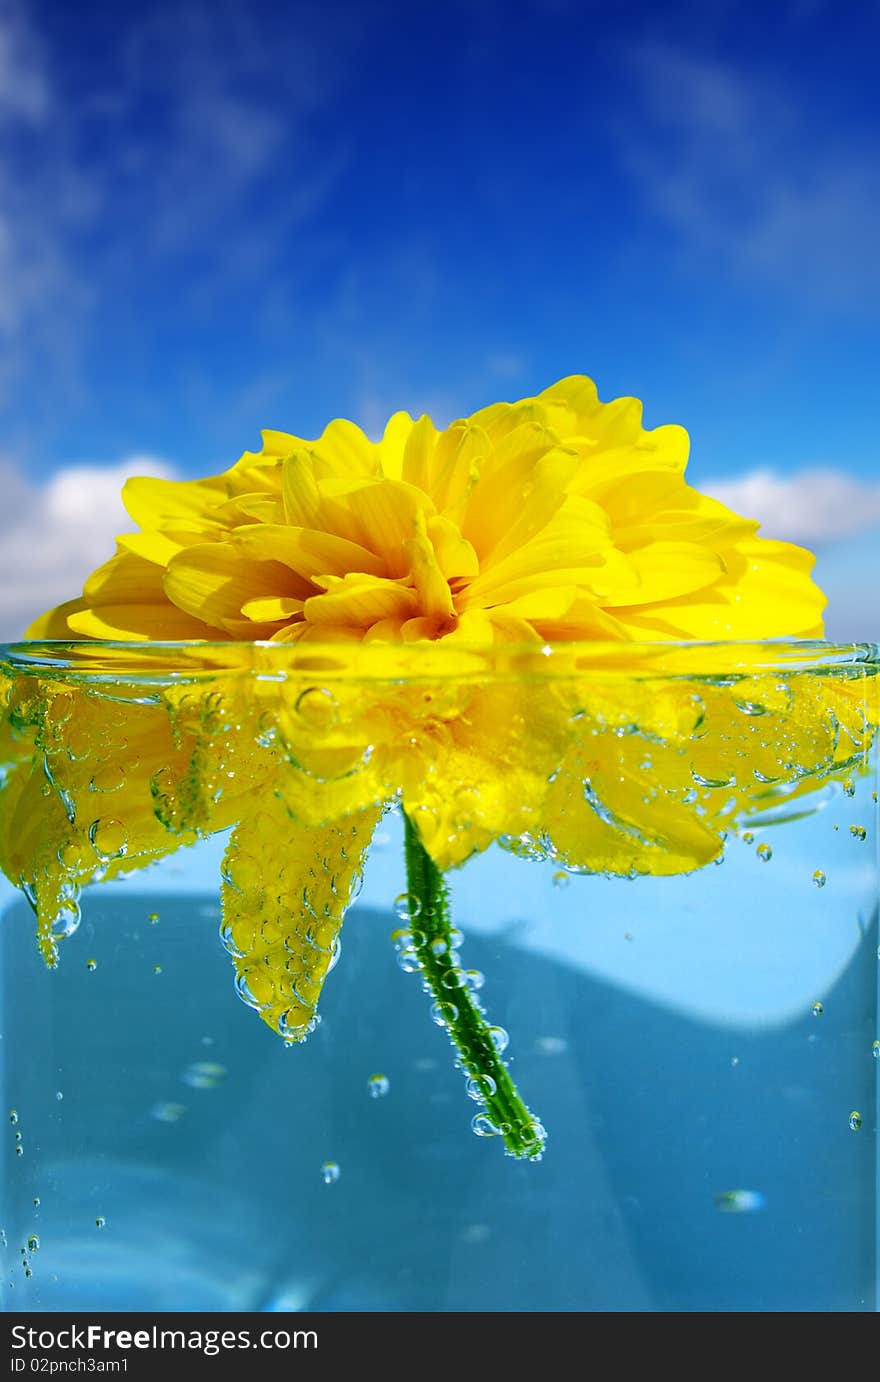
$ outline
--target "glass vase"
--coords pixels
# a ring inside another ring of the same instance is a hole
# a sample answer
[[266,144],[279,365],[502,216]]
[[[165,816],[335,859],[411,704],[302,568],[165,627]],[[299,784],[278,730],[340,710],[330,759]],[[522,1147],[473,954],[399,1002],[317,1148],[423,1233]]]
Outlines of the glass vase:
[[3,1302],[12,1311],[873,1311],[877,1304],[877,648],[820,644],[587,646],[502,649],[43,644],[3,649],[2,928]]

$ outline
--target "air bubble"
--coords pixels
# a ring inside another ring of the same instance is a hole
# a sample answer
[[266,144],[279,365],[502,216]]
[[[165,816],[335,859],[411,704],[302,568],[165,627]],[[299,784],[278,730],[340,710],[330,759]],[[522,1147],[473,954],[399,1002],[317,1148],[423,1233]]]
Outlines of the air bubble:
[[851,825],[849,829],[852,837],[862,842],[866,841],[867,834],[867,830],[864,826],[856,825]]
[[493,1077],[486,1074],[475,1074],[466,1081],[466,1092],[471,1099],[477,1102],[484,1102],[496,1093],[497,1086]]
[[97,969],[97,961],[93,958],[89,958],[86,962],[86,967],[88,971],[93,972]]
[[769,844],[762,842],[757,846],[756,853],[758,858],[763,862],[769,862],[772,858],[772,849]]
[[414,949],[410,947],[399,951],[397,958],[398,967],[406,973],[410,973],[418,971],[421,967],[418,955]]
[[394,902],[394,910],[399,919],[406,922],[414,921],[420,915],[422,908],[421,900],[415,895],[404,893],[398,896]]
[[552,881],[553,885],[558,888],[563,888],[569,886],[570,882],[570,875],[561,870],[553,874]]
[[441,957],[447,953],[448,949],[447,942],[440,937],[430,942],[429,948],[434,956]]
[[822,888],[826,885],[827,879],[826,875],[823,870],[817,868],[812,875],[812,881],[817,888]]
[[321,1167],[321,1176],[325,1184],[334,1184],[339,1180],[341,1172],[340,1166],[336,1163],[331,1161],[325,1161]]
[[333,940],[331,949],[330,958],[327,967],[326,974],[329,975],[338,963],[341,956],[342,944],[340,936],[336,935]]
[[19,1115],[16,1109],[10,1109],[9,1118],[9,1122],[14,1125],[19,1122]]
[[448,990],[455,990],[462,987],[464,978],[462,969],[455,967],[449,970],[442,976],[441,981],[442,986]]
[[124,786],[125,778],[122,768],[116,764],[108,764],[96,772],[92,777],[89,783],[89,790],[98,793],[111,793],[119,790]]
[[382,1098],[386,1096],[390,1089],[390,1081],[386,1075],[378,1073],[371,1076],[367,1082],[368,1090],[371,1098],[376,1099]]
[[155,925],[159,923],[160,917],[158,912],[151,912],[148,917],[148,923],[151,925]]
[[849,1117],[849,1126],[851,1130],[858,1131],[862,1125],[862,1119],[861,1115],[857,1110],[853,1110]]
[[510,1040],[508,1032],[502,1026],[492,1026],[488,1028],[488,1034],[493,1043],[498,1051],[502,1054],[507,1048]]
[[855,794],[855,785],[852,779],[846,779],[843,784],[843,793],[849,797],[853,797]]
[[733,786],[737,783],[735,777],[731,775],[726,777],[712,778],[706,777],[698,773],[692,769],[691,775],[695,783],[699,786],[711,789],[718,789]]
[[474,1116],[471,1122],[471,1128],[474,1134],[480,1137],[492,1137],[499,1134],[499,1130],[491,1121],[486,1114],[482,1113]]
[[814,1017],[820,1017],[824,1012],[824,1004],[820,1001],[815,1001],[812,1006],[812,1013]]
[[485,976],[482,971],[472,968],[463,971],[463,979],[468,988],[475,992],[481,990],[485,984]]
[[754,840],[754,834],[749,831],[745,831],[742,835],[743,842],[747,845],[751,845]]
[[256,740],[258,745],[265,748],[270,747],[277,735],[277,726],[273,715],[269,712],[262,712],[258,718]]
[[28,1239],[27,1248],[30,1253],[34,1253],[40,1249],[40,1240],[37,1234],[31,1234]]
[[61,904],[51,926],[51,933],[53,938],[58,939],[66,938],[73,934],[79,926],[81,918],[79,905],[75,898],[67,898]]
[[451,928],[447,938],[450,949],[459,949],[462,945],[464,941],[464,936],[462,932],[456,928]]
[[447,1026],[458,1018],[458,1009],[454,1004],[443,1001],[433,1003],[431,1010],[431,1016],[436,1025],[443,1027]]
[[161,964],[155,964],[153,967],[153,973],[157,975],[161,974],[163,972]]
[[767,714],[767,707],[762,704],[745,700],[741,701],[733,698],[733,703],[744,715],[756,717]]
[[335,724],[338,718],[338,705],[332,692],[328,688],[313,687],[305,690],[299,695],[295,704],[295,711],[302,721],[312,729],[318,731],[329,729]]
[[128,840],[126,828],[118,819],[107,817],[94,820],[88,829],[88,838],[95,852],[101,860],[108,861],[125,856],[128,848]]
[[872,1044],[872,1055],[875,1060],[880,1059],[880,1040],[875,1039]]
[[97,1228],[101,1229],[105,1228],[106,1224],[106,1218],[102,1215],[96,1216],[95,1223]]

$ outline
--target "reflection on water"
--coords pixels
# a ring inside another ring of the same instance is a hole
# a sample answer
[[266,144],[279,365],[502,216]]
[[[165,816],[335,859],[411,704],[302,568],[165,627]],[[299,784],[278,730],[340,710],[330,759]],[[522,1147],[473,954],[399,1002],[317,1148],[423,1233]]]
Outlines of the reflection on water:
[[356,907],[346,924],[345,956],[326,987],[322,1024],[305,1046],[288,1049],[232,995],[229,960],[218,943],[215,897],[97,890],[85,899],[83,923],[53,974],[36,957],[31,914],[22,902],[11,905],[2,922],[4,1095],[9,1121],[3,1140],[6,1308],[16,1310],[733,1310],[866,1311],[875,1307],[876,951],[876,920],[869,920],[842,975],[794,1018],[772,1028],[699,1020],[526,946],[523,930],[491,935],[468,931],[462,961],[484,975],[492,1020],[509,1029],[518,1085],[551,1132],[548,1153],[540,1165],[519,1164],[467,1130],[474,1111],[416,975],[401,974],[388,939],[394,913]]

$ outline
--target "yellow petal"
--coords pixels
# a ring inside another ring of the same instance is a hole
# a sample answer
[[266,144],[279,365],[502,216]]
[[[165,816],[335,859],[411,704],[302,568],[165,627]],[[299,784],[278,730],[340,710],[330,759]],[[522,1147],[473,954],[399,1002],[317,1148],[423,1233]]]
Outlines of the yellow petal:
[[387,422],[380,447],[380,461],[381,473],[385,478],[403,479],[404,455],[408,438],[413,427],[413,419],[406,411],[398,411]]
[[257,521],[263,523],[282,523],[285,518],[285,508],[281,493],[273,494],[263,492],[238,495],[221,504],[216,511],[216,516],[226,526],[234,528],[241,524],[248,524]]
[[791,544],[773,542],[759,538],[750,538],[723,553],[725,576],[707,589],[653,607],[644,606],[618,610],[618,616],[634,639],[666,638],[706,640],[782,638],[821,636],[825,595],[808,579],[814,560],[811,554]]
[[291,587],[297,578],[279,562],[250,560],[229,543],[207,543],[185,549],[172,559],[164,575],[164,589],[167,596],[176,606],[213,627],[229,632],[239,632],[231,621],[241,621],[242,606],[249,600],[259,596],[299,595]]
[[660,604],[708,587],[724,573],[722,559],[710,549],[689,543],[657,542],[628,553],[628,562],[638,577],[639,586],[635,591],[629,586],[603,596],[602,603],[606,608],[628,605],[655,603]]
[[407,575],[409,568],[409,559],[406,544],[416,533],[416,513],[433,514],[433,506],[429,498],[421,491],[401,481],[382,480],[357,486],[344,494],[328,495],[322,501],[322,511],[327,527],[370,549],[382,559],[386,574],[393,578]]
[[130,534],[122,534],[117,539],[117,545],[120,551],[130,552],[158,566],[165,567],[173,556],[188,546],[204,542],[205,532],[180,529],[169,526],[161,531],[152,529]]
[[361,876],[364,858],[380,809],[371,808],[329,825],[315,826],[292,820],[282,799],[265,793],[251,815],[237,826],[224,859],[222,899],[224,939],[233,956],[240,995],[257,1010],[265,1022],[288,1041],[302,1041],[315,1024],[317,1003],[334,957],[340,928]]
[[332,534],[299,527],[269,524],[258,524],[236,529],[233,541],[236,548],[253,560],[281,562],[308,582],[317,576],[333,575],[340,576],[353,572],[385,575],[385,562],[363,546]]
[[163,571],[161,567],[141,556],[124,550],[96,569],[86,580],[83,591],[85,601],[91,606],[103,604],[152,604],[161,603],[163,599]]
[[542,530],[521,547],[498,562],[490,561],[457,601],[461,609],[503,602],[518,598],[539,586],[559,584],[580,584],[605,562],[610,543],[607,518],[597,505],[578,497],[569,497]]
[[413,582],[417,593],[419,609],[428,620],[445,621],[453,614],[452,594],[436,556],[433,546],[428,536],[425,516],[421,512],[416,514],[416,535],[405,543],[409,554]]
[[247,464],[246,457],[261,463],[268,459],[284,459],[292,455],[299,449],[308,445],[301,438],[289,433],[269,429],[261,431],[263,446],[261,453],[245,453],[238,463],[239,468]]
[[438,509],[453,516],[459,522],[464,512],[468,497],[479,476],[481,467],[493,447],[488,434],[481,428],[468,421],[455,423],[438,437],[432,459],[429,491]]
[[265,596],[246,601],[242,607],[242,613],[247,619],[262,623],[280,622],[302,613],[304,601],[289,597],[281,597]]
[[536,590],[492,610],[493,621],[500,614],[524,620],[544,620],[561,621],[571,608],[578,596],[577,587],[559,585],[546,589]]
[[142,527],[150,528],[164,527],[169,520],[180,524],[181,520],[195,521],[198,528],[223,526],[216,520],[214,511],[229,497],[230,486],[226,476],[190,482],[175,481],[146,477],[134,477],[125,482],[122,493],[123,502],[131,518]]
[[300,450],[284,461],[282,471],[282,493],[286,521],[294,526],[314,527],[317,523],[320,510],[320,494],[311,457],[305,450]]
[[392,580],[360,575],[348,575],[333,583],[326,593],[306,600],[304,607],[305,618],[312,625],[330,625],[363,629],[378,621],[390,618],[407,618],[418,614],[418,603],[415,591]]
[[217,638],[217,631],[167,602],[151,604],[144,603],[121,605],[104,604],[72,614],[68,618],[70,629],[79,636],[93,639],[171,642]]
[[[542,527],[564,498],[563,484],[576,467],[576,456],[555,452],[555,436],[542,427],[528,424],[516,429],[503,439],[483,465],[479,478],[469,495],[461,527],[463,535],[472,543],[482,562],[518,523],[531,522],[532,532]],[[546,467],[551,450],[555,453],[549,462],[550,476],[556,476],[556,484],[549,475],[546,484],[541,484],[536,477],[536,468],[543,459]],[[530,521],[529,516],[537,504],[536,517]]]
[[427,532],[443,575],[446,580],[475,578],[479,572],[479,562],[476,554],[470,543],[462,537],[457,525],[443,515],[434,515],[427,520]]
[[64,640],[70,638],[72,631],[69,621],[70,616],[78,613],[86,607],[83,600],[77,599],[66,602],[46,612],[31,623],[25,631],[24,638],[35,640]]
[[321,437],[311,448],[314,461],[316,478],[335,476],[351,478],[367,477],[377,475],[379,471],[379,448],[377,444],[370,442],[359,427],[346,419],[336,419],[328,425]]

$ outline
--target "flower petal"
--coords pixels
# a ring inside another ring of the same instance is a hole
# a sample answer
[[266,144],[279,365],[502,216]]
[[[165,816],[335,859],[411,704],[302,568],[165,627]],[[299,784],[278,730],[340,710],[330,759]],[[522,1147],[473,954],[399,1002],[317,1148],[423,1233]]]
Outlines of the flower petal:
[[[378,576],[386,574],[383,560],[363,546],[332,534],[301,527],[270,524],[257,524],[237,529],[232,540],[236,548],[252,560],[280,562],[308,582],[319,576],[342,576],[351,572],[360,572]],[[303,595],[313,593],[303,587]]]
[[277,561],[251,561],[229,542],[203,544],[187,548],[172,559],[164,575],[164,591],[177,607],[215,627],[233,633],[233,621],[237,621],[240,628],[242,607],[249,600],[259,596],[300,595],[294,588],[296,578],[289,569]]
[[189,520],[196,523],[199,528],[221,528],[222,524],[215,518],[213,512],[230,494],[230,483],[224,474],[213,478],[196,481],[175,481],[146,477],[134,477],[125,482],[122,493],[123,502],[131,518],[143,528],[161,528],[169,521]]
[[103,604],[68,615],[69,628],[78,636],[92,639],[173,642],[216,638],[216,630],[167,602],[162,603]]
[[337,626],[365,629],[376,622],[390,618],[409,618],[418,614],[418,601],[415,591],[393,580],[359,575],[346,576],[333,582],[326,593],[308,599],[304,606],[305,619],[312,625]]

